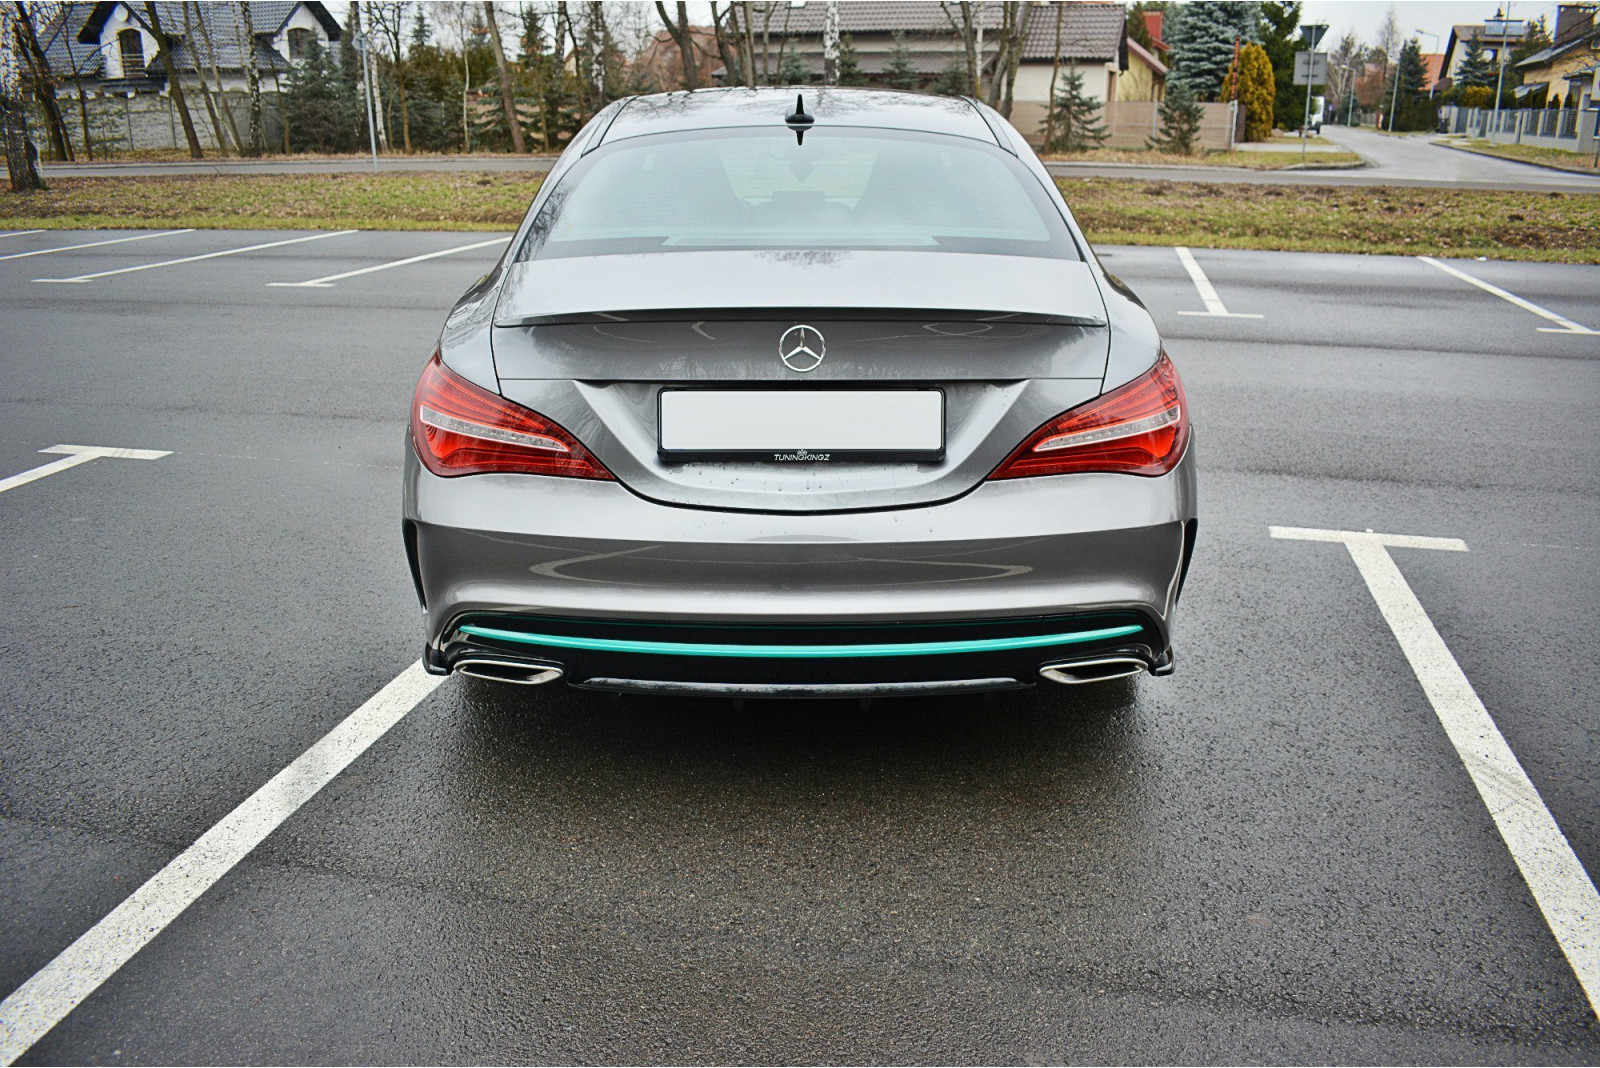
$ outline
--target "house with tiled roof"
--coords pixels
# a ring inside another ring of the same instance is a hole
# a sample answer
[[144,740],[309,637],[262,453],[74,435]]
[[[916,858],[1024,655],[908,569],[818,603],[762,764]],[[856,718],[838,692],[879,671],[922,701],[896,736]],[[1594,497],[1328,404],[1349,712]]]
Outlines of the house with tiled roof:
[[[306,0],[251,2],[251,33],[247,37],[238,3],[156,3],[163,34],[167,37],[180,78],[199,78],[202,67],[209,76],[213,59],[225,91],[244,91],[250,63],[269,85],[307,52],[313,41],[325,50],[336,46],[341,36],[340,27],[323,3]],[[63,3],[38,35],[61,95],[165,94],[167,78],[144,5],[106,0],[92,3]]]
[[[1087,95],[1103,103],[1161,98],[1167,69],[1162,59],[1128,39],[1125,8],[1121,3],[1071,0],[1057,5],[1029,5],[1031,10],[1015,86],[1012,122],[1029,135],[1043,122],[1058,55],[1060,79],[1079,71]],[[956,5],[913,0],[892,3],[845,0],[839,4],[841,33],[849,35],[861,72],[876,83],[886,75],[898,42],[903,43],[919,88],[929,88],[951,69],[964,65],[964,47],[952,19],[959,19]],[[775,12],[769,30],[774,54],[785,40],[818,79],[822,70],[822,34],[827,4],[822,0],[792,0]],[[998,37],[1002,15],[1000,4],[973,5],[983,24],[982,64],[991,73],[998,56]],[[1060,18],[1060,46],[1057,50],[1057,14]]]
[[1597,90],[1597,78],[1600,74],[1600,25],[1597,21],[1597,4],[1593,3],[1560,4],[1553,44],[1516,64],[1522,81],[1517,91],[1518,98],[1536,106],[1552,105],[1584,111],[1600,96]]
[[1465,57],[1468,42],[1476,38],[1483,47],[1483,56],[1493,65],[1499,65],[1501,51],[1505,51],[1505,60],[1509,65],[1511,53],[1521,41],[1526,32],[1526,24],[1514,21],[1509,21],[1501,25],[1501,31],[1492,36],[1485,23],[1453,25],[1446,42],[1442,60],[1443,78],[1453,83],[1458,79],[1461,65]]

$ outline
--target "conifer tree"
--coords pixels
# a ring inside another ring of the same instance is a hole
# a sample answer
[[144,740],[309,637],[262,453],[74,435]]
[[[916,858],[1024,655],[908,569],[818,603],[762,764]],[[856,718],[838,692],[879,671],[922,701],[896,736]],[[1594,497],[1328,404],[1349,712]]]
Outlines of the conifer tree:
[[811,68],[806,59],[799,54],[792,41],[783,50],[778,72],[779,85],[805,85],[810,82],[812,73]]
[[885,84],[895,89],[913,89],[916,85],[916,74],[903,33],[897,30],[893,36],[893,44],[888,62],[885,68]]
[[846,86],[859,86],[867,84],[867,79],[860,67],[859,57],[850,34],[841,34],[838,70],[838,84]]
[[1462,88],[1478,87],[1493,87],[1497,72],[1494,65],[1487,56],[1482,42],[1476,33],[1466,42],[1464,54],[1455,79],[1455,85]]
[[1264,48],[1259,45],[1247,45],[1241,50],[1237,70],[1231,68],[1223,78],[1219,100],[1226,102],[1234,99],[1237,85],[1237,97],[1245,109],[1245,141],[1265,141],[1271,138],[1275,114],[1275,85],[1272,66]]
[[1102,104],[1085,93],[1082,72],[1075,69],[1063,77],[1052,107],[1053,116],[1047,117],[1046,128],[1051,130],[1053,143],[1044,146],[1047,152],[1074,152],[1096,147],[1107,139],[1109,134],[1098,119]]
[[1171,70],[1167,83],[1182,82],[1199,100],[1215,100],[1223,76],[1234,59],[1236,39],[1246,44],[1257,42],[1259,35],[1259,4],[1250,0],[1210,0],[1210,2],[1195,2],[1169,7],[1167,17],[1171,24],[1165,35],[1171,48],[1169,55]]
[[1198,138],[1204,110],[1184,85],[1180,83],[1168,87],[1159,111],[1160,131],[1148,141],[1148,147],[1158,151],[1184,155],[1193,155],[1198,147]]
[[971,91],[967,83],[967,71],[961,54],[954,54],[930,89],[933,94],[956,97],[969,95]]
[[327,52],[314,39],[309,42],[303,60],[290,68],[283,88],[283,108],[297,151],[343,152],[358,148],[357,136],[364,127],[364,113],[357,119],[357,102],[355,93]]

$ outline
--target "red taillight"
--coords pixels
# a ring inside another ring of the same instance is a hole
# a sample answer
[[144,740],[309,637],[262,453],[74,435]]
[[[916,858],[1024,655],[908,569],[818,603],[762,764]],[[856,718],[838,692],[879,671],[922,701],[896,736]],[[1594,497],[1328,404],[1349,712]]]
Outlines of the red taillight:
[[425,368],[416,390],[412,410],[412,435],[420,459],[431,472],[444,477],[481,473],[525,473],[611,480],[614,476],[563,428],[533,411],[486,391],[448,370],[436,353]]
[[1081,472],[1110,472],[1152,476],[1168,473],[1182,457],[1190,429],[1182,385],[1169,358],[1163,351],[1150,371],[1123,386],[1052,419],[1033,433],[990,477],[998,479]]

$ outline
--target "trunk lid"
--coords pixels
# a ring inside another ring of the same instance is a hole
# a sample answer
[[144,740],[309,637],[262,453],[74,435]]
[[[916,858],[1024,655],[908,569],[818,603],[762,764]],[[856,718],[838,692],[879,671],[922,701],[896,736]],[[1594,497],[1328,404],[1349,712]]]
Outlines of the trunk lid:
[[[775,512],[806,512],[907,507],[957,497],[974,487],[1041,422],[1098,394],[1105,370],[1109,335],[1101,296],[1087,265],[1077,261],[946,253],[814,252],[689,252],[524,262],[512,266],[495,315],[494,363],[504,396],[553,418],[575,434],[631,490],[654,500],[688,506]],[[661,388],[796,390],[934,388],[944,392],[945,441],[942,459],[921,462],[681,462],[658,455]],[[786,330],[804,324],[821,337],[822,361],[802,374],[784,363],[778,346]]]

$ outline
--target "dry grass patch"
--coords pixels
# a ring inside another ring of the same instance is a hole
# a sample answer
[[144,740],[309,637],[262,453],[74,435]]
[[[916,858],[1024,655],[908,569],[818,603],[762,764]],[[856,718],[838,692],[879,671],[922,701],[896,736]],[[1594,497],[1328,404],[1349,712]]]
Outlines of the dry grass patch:
[[[1284,186],[1062,177],[1057,183],[1094,242],[1362,253],[1421,254],[1600,263],[1600,195],[1415,188]],[[508,230],[517,226],[543,179],[538,174],[493,172],[424,172],[400,174],[325,174],[282,176],[198,176],[57,179],[48,193],[0,195],[0,227],[77,229],[182,227],[247,229]]]
[[1095,242],[1352,253],[1460,256],[1600,264],[1600,195],[1388,187],[1247,186],[1184,182],[1061,178],[1057,183],[1089,237]]

